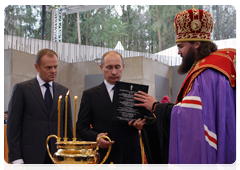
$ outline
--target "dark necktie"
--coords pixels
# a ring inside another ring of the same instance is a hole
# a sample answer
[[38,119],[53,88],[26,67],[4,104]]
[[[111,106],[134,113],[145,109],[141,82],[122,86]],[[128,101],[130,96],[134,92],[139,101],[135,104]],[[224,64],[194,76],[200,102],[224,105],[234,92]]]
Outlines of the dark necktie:
[[45,83],[44,85],[46,88],[46,89],[44,97],[45,102],[47,110],[48,115],[50,115],[51,111],[52,103],[52,97],[49,87],[50,86],[49,83]]

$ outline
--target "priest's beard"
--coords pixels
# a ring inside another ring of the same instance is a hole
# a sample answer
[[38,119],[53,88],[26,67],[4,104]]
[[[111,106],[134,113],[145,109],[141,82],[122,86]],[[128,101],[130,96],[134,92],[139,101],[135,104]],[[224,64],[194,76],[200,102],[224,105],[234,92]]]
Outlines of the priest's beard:
[[182,64],[179,66],[178,71],[179,74],[184,74],[188,72],[191,68],[193,64],[196,59],[195,58],[196,55],[194,50],[193,47],[191,47],[185,56],[182,56],[181,54],[182,60]]

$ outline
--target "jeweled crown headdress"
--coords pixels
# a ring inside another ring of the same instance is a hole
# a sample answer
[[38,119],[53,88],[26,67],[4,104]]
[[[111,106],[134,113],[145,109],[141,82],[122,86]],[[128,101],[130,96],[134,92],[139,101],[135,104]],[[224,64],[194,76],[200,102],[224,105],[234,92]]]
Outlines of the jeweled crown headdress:
[[213,20],[211,14],[207,11],[199,9],[195,9],[193,5],[193,9],[187,10],[182,11],[177,14],[175,18],[174,24],[176,35],[176,43],[182,41],[207,41],[211,42],[211,33],[213,29]]

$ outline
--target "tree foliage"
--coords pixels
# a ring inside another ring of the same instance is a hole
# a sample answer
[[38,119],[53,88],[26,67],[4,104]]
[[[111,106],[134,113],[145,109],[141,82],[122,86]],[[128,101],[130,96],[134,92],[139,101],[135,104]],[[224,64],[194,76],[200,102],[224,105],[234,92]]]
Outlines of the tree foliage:
[[[101,8],[88,11],[80,12],[79,15],[81,35],[81,45],[87,45],[98,46],[110,48],[114,48],[119,40],[122,44],[125,50],[155,53],[175,45],[174,19],[177,13],[183,10],[190,9],[193,7],[189,5],[120,5],[121,15],[116,10],[116,6],[109,6],[105,8]],[[8,5],[4,11],[4,34],[41,39],[42,37],[42,9],[32,5]],[[203,8],[211,13],[213,17],[214,23],[213,40],[236,38],[236,9],[230,5],[199,5],[194,7],[199,9]],[[63,15],[62,22],[62,42],[73,43],[78,43],[77,13],[73,13],[75,14]],[[52,17],[52,13],[51,9],[46,11],[45,31],[46,39],[51,41]]]

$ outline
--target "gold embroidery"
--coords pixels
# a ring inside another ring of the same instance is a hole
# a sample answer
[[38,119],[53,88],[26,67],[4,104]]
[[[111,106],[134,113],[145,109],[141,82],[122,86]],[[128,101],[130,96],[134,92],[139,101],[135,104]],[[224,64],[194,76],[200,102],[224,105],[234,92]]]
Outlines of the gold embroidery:
[[200,62],[199,60],[196,64],[196,65],[194,69],[195,70],[197,70],[199,66]]
[[108,163],[108,168],[112,168],[110,169],[113,170],[113,167],[115,169],[117,167],[112,161],[109,165]]
[[[235,87],[235,83],[231,81],[231,78],[229,74],[224,70],[214,65],[210,64],[205,64],[207,65],[203,65],[202,68],[207,67],[213,68],[221,72],[228,78],[231,85],[231,87]],[[200,67],[201,69],[201,66]]]
[[213,23],[212,25],[213,21],[210,13],[206,11],[203,11],[203,16],[201,21],[203,22],[203,26],[202,27],[201,32],[210,33],[211,33],[213,28]]
[[[177,100],[181,100],[179,98],[181,94],[182,99],[183,98],[191,91],[194,80],[201,72],[209,68],[213,68],[213,69],[217,70],[225,75],[228,79],[230,84],[232,88],[236,87],[236,81],[235,70],[234,70],[230,73],[217,66],[210,64],[205,64],[201,65],[200,63],[207,61],[208,57],[206,60],[205,58],[201,60],[193,64],[193,65],[188,74],[186,79],[185,79],[183,84],[178,94],[178,96],[175,103],[180,102]],[[228,51],[235,52],[236,54],[236,49],[230,48],[226,48],[228,49],[221,49],[216,52],[211,53],[211,55],[219,55],[215,57],[224,57],[228,59],[232,62],[232,58],[224,53],[219,53],[219,51]],[[236,55],[235,53],[233,61],[237,60],[236,59]]]
[[228,51],[235,52],[236,54],[236,49],[232,48],[227,48],[223,49],[219,49],[218,51]]
[[177,39],[183,39],[184,42],[184,39],[187,39],[187,41],[191,40],[194,41],[192,40],[199,41],[197,40],[202,41],[200,40],[205,39],[205,41],[212,41],[210,40],[206,40],[209,38],[208,34],[200,33],[190,33],[186,34],[179,34],[177,35]]
[[178,33],[184,33],[191,32],[189,25],[189,23],[191,20],[189,16],[188,10],[187,12],[186,10],[181,12],[180,12],[178,16],[177,17],[176,24],[177,22],[176,28]]
[[193,19],[196,15],[197,17],[199,13],[199,10],[194,8],[192,10],[193,12],[193,16],[194,14]]

